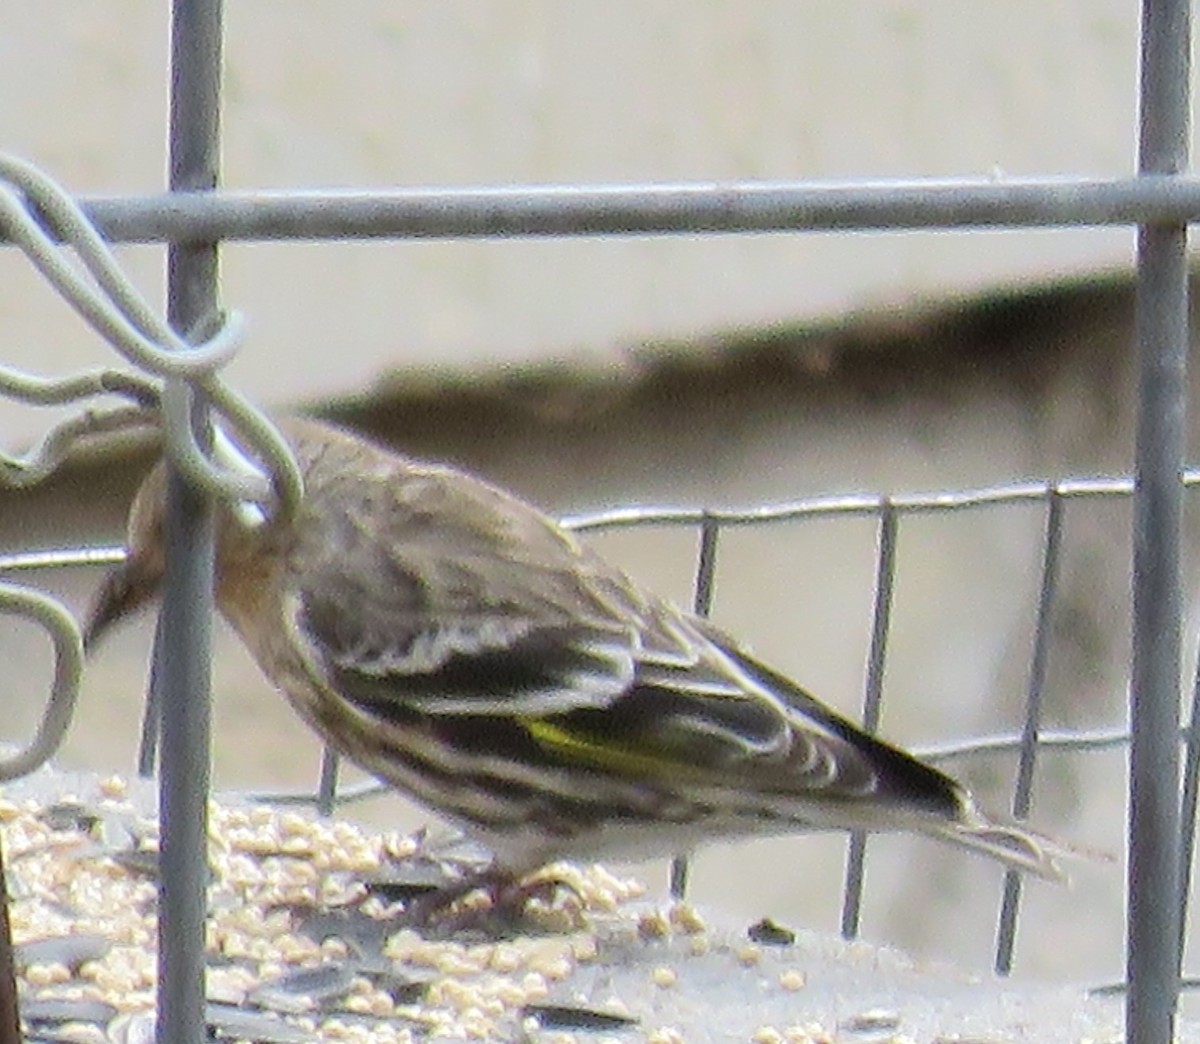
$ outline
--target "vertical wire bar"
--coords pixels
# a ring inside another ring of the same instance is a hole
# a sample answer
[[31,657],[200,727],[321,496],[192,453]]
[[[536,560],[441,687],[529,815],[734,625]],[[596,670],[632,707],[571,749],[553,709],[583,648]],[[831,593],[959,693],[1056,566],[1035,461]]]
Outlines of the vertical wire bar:
[[154,775],[157,758],[161,721],[161,690],[157,681],[158,665],[162,657],[158,647],[161,640],[161,630],[156,630],[155,639],[150,668],[146,698],[144,702],[143,713],[136,763],[138,776],[142,778],[150,778]]
[[[1017,819],[1025,819],[1030,811],[1051,634],[1051,617],[1057,594],[1065,499],[1057,489],[1051,489],[1047,505],[1040,590],[1033,651],[1011,814]],[[1023,877],[1018,872],[1010,870],[1006,873],[998,923],[995,968],[998,975],[1009,975],[1012,967]]]
[[[1133,650],[1130,694],[1132,731],[1130,777],[1126,1037],[1130,1044],[1166,1044],[1173,1039],[1179,984],[1179,757],[1180,639],[1181,597],[1179,567],[1186,402],[1186,361],[1188,346],[1187,225],[1143,225],[1138,228],[1136,322],[1139,362],[1139,395],[1135,479],[1133,571]],[[1139,108],[1139,172],[1144,175],[1174,175],[1186,169],[1188,160],[1190,73],[1190,5],[1188,0],[1143,0]]]
[[161,698],[161,756],[159,777],[161,868],[158,932],[159,970],[157,1040],[196,1044],[204,1040],[206,878],[207,866],[207,801],[211,726],[209,677],[214,529],[210,502],[173,473],[170,481],[166,530],[167,562],[163,602],[155,647],[162,652],[161,666],[156,676]]
[[320,816],[327,817],[332,816],[336,803],[336,797],[339,775],[340,759],[336,751],[328,745],[323,748],[317,796],[317,809]]
[[[201,1044],[205,1039],[205,941],[207,857],[207,811],[211,725],[210,660],[213,589],[214,519],[211,501],[172,473],[169,482],[166,585],[155,650],[162,656],[155,676],[161,696],[161,737],[160,801],[162,874],[158,922],[159,982],[156,1039],[176,1044]],[[221,45],[221,0],[177,0],[172,4],[169,182],[174,191],[212,190],[217,182]],[[190,331],[215,312],[218,249],[215,244],[172,244],[168,250],[168,317],[175,330]],[[192,401],[192,422],[203,445],[209,435],[206,407],[197,395]]]
[[1200,650],[1198,656],[1193,683],[1192,699],[1185,736],[1180,832],[1179,875],[1180,898],[1179,905],[1179,947],[1177,970],[1182,972],[1187,936],[1187,922],[1193,876],[1197,807],[1200,796]]
[[[877,545],[877,563],[871,637],[864,694],[863,729],[873,735],[879,727],[887,647],[893,598],[898,522],[898,513],[890,499],[885,499],[880,509]],[[848,939],[856,938],[859,930],[865,870],[866,831],[855,831],[849,836],[841,918],[841,935]]]
[[[693,610],[697,616],[706,618],[710,615],[714,590],[714,583],[720,526],[717,520],[706,513],[702,516],[700,527],[700,543],[694,589]],[[681,900],[686,896],[689,865],[687,854],[680,854],[673,858],[670,870],[669,891],[674,899]]]
[[20,1022],[8,894],[2,846],[0,844],[0,1044],[21,1044]]

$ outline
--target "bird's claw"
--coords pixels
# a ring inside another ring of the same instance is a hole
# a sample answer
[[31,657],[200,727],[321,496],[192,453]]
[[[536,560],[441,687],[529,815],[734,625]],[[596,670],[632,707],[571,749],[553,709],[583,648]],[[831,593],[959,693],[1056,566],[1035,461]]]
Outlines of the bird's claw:
[[577,910],[582,910],[583,897],[570,881],[547,874],[518,878],[493,870],[488,870],[414,899],[405,912],[404,920],[411,928],[443,934],[455,934],[465,931],[479,931],[489,935],[508,935],[539,923],[529,917],[531,903],[550,908],[562,891],[569,893]]

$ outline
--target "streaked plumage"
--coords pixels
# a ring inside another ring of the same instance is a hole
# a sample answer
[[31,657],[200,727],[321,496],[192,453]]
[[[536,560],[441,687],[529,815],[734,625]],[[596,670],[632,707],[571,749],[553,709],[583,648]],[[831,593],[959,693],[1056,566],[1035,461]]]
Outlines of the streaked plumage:
[[[313,421],[282,423],[306,478],[306,496],[292,525],[255,524],[253,514],[224,508],[219,515],[217,603],[269,677],[313,728],[347,757],[462,826],[495,852],[499,871],[517,877],[553,859],[668,855],[715,837],[830,828],[918,831],[982,852],[1020,869],[1055,878],[1055,845],[1021,827],[987,818],[957,782],[855,727],[706,622],[649,594],[541,512],[493,485],[447,467],[413,461]],[[131,508],[128,562],[109,576],[87,623],[87,642],[155,594],[162,579],[163,471],[150,475]]]

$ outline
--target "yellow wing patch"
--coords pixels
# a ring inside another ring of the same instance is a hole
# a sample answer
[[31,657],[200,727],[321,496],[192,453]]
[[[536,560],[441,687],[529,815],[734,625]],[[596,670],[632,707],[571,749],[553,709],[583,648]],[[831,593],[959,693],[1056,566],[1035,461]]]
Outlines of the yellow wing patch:
[[530,735],[542,746],[555,753],[562,755],[572,762],[587,764],[622,775],[646,778],[670,776],[677,779],[680,771],[695,775],[695,766],[678,761],[668,754],[643,752],[635,749],[621,748],[572,732],[542,719],[525,723]]

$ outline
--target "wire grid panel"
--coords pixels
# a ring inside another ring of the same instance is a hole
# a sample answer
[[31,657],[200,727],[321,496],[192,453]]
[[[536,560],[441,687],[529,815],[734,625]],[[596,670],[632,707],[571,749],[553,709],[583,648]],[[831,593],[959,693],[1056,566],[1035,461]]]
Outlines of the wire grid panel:
[[[875,732],[881,717],[898,550],[904,521],[918,516],[942,516],[1000,508],[1037,507],[1043,515],[1043,535],[1034,628],[1022,725],[1019,733],[949,740],[917,752],[932,764],[999,752],[1016,755],[1017,767],[1009,810],[1020,819],[1030,813],[1035,765],[1044,751],[1074,752],[1127,747],[1131,735],[1124,727],[1097,731],[1043,731],[1040,719],[1058,577],[1063,555],[1064,508],[1068,502],[1129,499],[1134,491],[1131,478],[1111,477],[1023,483],[916,494],[828,496],[738,509],[630,507],[564,519],[566,527],[586,533],[665,525],[693,529],[698,534],[692,607],[699,615],[709,616],[717,595],[715,581],[724,534],[732,529],[754,528],[825,519],[870,519],[876,527],[874,583],[862,712],[864,727]],[[383,784],[370,783],[344,788],[339,785],[336,757],[326,751],[316,791],[250,794],[255,800],[282,805],[308,804],[328,814],[387,789]],[[30,552],[0,556],[0,573],[75,565],[109,565],[123,557],[119,548],[96,548],[56,552]],[[850,841],[843,884],[841,930],[847,938],[857,937],[860,923],[867,839],[855,834]],[[1019,874],[1008,873],[1000,896],[995,945],[995,968],[1002,974],[1012,970],[1021,894]],[[156,761],[157,720],[154,713],[146,713],[139,750],[139,774],[152,776]],[[1194,807],[1198,756],[1189,731],[1185,777]],[[672,889],[677,894],[684,892],[683,863],[673,866]],[[1200,483],[1200,470],[1187,472],[1183,479],[1189,487]],[[1192,837],[1185,833],[1184,860],[1190,866]]]
[[[1018,766],[1010,813],[1024,819],[1031,809],[1035,763],[1043,745],[1041,711],[1057,579],[1061,563],[1064,503],[1069,499],[1129,497],[1134,489],[1130,479],[1108,478],[1004,485],[979,489],[892,496],[866,494],[841,497],[824,497],[745,509],[682,509],[633,507],[564,519],[567,527],[582,532],[666,525],[694,527],[698,534],[692,610],[707,617],[713,608],[721,534],[729,528],[768,525],[825,518],[870,517],[877,525],[876,559],[871,631],[865,677],[862,722],[868,732],[876,732],[882,709],[888,638],[890,632],[900,524],[904,517],[1035,503],[1045,506],[1045,530],[1034,641],[1022,730],[1018,736],[951,742],[922,754],[930,761],[945,761],[966,755],[1011,750],[1017,754]],[[860,923],[867,838],[855,833],[850,839],[843,885],[841,932],[847,938],[857,937]],[[1012,971],[1021,892],[1021,875],[1011,870],[1005,874],[995,945],[995,969],[1002,975]],[[380,785],[369,784],[348,794],[338,794],[337,757],[327,751],[316,795],[261,795],[266,799],[311,802],[327,814],[346,800],[356,800],[379,791]],[[1062,751],[1126,745],[1130,735],[1123,730],[1103,735],[1072,733],[1054,736],[1054,746]],[[684,895],[687,863],[680,857],[672,865],[671,892],[678,896]],[[1200,480],[1199,473],[1188,476],[1191,483]]]
[[[814,518],[871,516],[877,524],[876,558],[871,629],[864,684],[862,724],[870,732],[876,732],[881,714],[901,521],[906,517],[964,511],[1000,505],[1041,504],[1044,510],[1044,527],[1034,633],[1020,735],[946,744],[939,749],[920,752],[930,761],[942,761],[976,752],[1010,750],[1018,757],[1010,810],[1015,818],[1025,818],[1031,810],[1035,766],[1040,752],[1048,747],[1041,724],[1051,629],[1063,554],[1064,505],[1071,500],[1132,496],[1133,481],[1123,478],[1097,478],[1003,485],[978,489],[895,496],[867,495],[819,498],[745,511],[681,511],[633,509],[568,520],[573,528],[592,530],[640,524],[690,523],[700,528],[693,608],[707,616],[712,606],[720,534],[725,528]],[[1021,875],[1008,871],[1000,901],[995,952],[995,971],[1005,975],[1012,969],[1021,894]],[[850,840],[843,889],[841,928],[845,937],[855,937],[859,930],[867,840],[857,833]],[[1127,743],[1130,737],[1123,729],[1100,734],[1080,733],[1053,736],[1053,747],[1070,750],[1094,749]],[[1194,821],[1200,749],[1189,729],[1185,773],[1185,824]],[[1185,829],[1180,865],[1189,881],[1194,836]],[[1183,478],[1188,486],[1200,481],[1200,472],[1188,471]],[[1185,923],[1187,889],[1181,892],[1180,923]],[[682,869],[677,861],[672,877],[673,888],[680,885]]]

